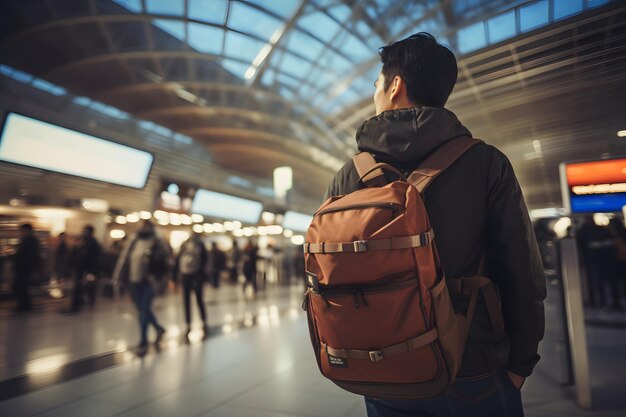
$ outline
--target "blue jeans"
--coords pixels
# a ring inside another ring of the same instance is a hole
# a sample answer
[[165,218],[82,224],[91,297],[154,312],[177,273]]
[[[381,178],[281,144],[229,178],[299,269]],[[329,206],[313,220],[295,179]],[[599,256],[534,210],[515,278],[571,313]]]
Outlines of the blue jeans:
[[152,302],[154,298],[154,290],[150,284],[146,282],[139,283],[131,283],[131,295],[139,314],[139,318],[141,339],[140,345],[144,347],[147,343],[147,329],[149,324],[151,324],[158,330],[162,329],[162,328],[157,321],[152,309]]
[[520,392],[513,384],[504,370],[499,369],[480,376],[457,378],[454,383],[444,394],[425,400],[389,400],[365,398],[368,417],[475,417],[524,417]]

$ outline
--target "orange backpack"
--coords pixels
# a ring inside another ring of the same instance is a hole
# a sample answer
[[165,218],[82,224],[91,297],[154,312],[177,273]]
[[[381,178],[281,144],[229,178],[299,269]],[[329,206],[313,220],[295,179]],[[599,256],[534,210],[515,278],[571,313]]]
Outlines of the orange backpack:
[[[435,396],[443,392],[455,379],[461,360],[465,342],[478,295],[482,292],[495,329],[504,330],[495,286],[489,279],[479,276],[446,281],[434,242],[434,235],[422,197],[425,189],[437,176],[472,146],[483,142],[467,137],[454,139],[440,148],[406,179],[396,168],[383,163],[377,163],[369,153],[360,153],[354,157],[355,166],[365,187],[352,193],[328,199],[315,214],[306,235],[305,252],[307,287],[303,306],[307,312],[310,334],[316,358],[322,374],[342,388],[357,394],[390,399],[421,399]],[[465,314],[454,314],[448,289],[470,296],[469,308]],[[394,173],[400,178],[386,185],[384,170]]]

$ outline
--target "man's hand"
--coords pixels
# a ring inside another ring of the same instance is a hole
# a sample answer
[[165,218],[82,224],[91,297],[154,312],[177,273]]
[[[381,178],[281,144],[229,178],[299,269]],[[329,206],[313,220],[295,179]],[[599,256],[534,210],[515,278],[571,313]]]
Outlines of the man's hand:
[[519,390],[521,390],[521,388],[525,380],[525,377],[520,376],[511,372],[507,370],[507,374],[514,386]]

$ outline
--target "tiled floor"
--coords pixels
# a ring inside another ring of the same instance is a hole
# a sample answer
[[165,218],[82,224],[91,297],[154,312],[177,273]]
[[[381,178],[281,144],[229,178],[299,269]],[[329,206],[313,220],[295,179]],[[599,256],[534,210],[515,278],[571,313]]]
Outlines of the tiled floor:
[[[320,376],[313,358],[304,313],[300,310],[301,290],[297,288],[270,288],[267,296],[253,302],[241,301],[237,288],[224,287],[219,293],[208,289],[211,326],[221,326],[222,334],[184,346],[178,343],[182,316],[178,295],[159,300],[159,315],[170,331],[170,337],[160,353],[153,351],[142,359],[133,358],[125,363],[1,402],[0,416],[90,416],[208,416],[231,417],[251,416],[266,417],[308,416],[339,417],[366,416],[362,397],[344,392]],[[1,361],[3,379],[27,370],[35,376],[54,376],[54,360],[46,366],[40,365],[52,357],[60,363],[130,345],[137,337],[132,307],[126,303],[102,303],[95,311],[68,317],[56,315],[22,317],[0,322],[0,335],[6,342],[2,344]],[[523,394],[527,416],[535,417],[544,416],[624,416],[626,409],[585,412],[578,410],[571,398],[571,392],[554,385],[537,373],[525,386]],[[606,333],[614,330],[591,330],[592,350],[599,346],[605,354],[612,348],[624,352],[624,337]],[[623,375],[603,382],[624,381],[624,369],[616,369]],[[19,362],[29,359],[30,368]],[[39,359],[40,369],[31,363]],[[248,325],[236,326],[240,320]],[[622,345],[614,343],[617,337]]]

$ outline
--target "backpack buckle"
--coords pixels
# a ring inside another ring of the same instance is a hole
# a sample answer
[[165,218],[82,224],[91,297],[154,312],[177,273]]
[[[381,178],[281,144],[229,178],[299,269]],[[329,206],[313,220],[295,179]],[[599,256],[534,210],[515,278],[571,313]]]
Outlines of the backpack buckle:
[[373,362],[377,362],[382,360],[383,358],[383,354],[381,350],[376,350],[378,351],[370,351],[369,354],[370,360]]
[[367,250],[366,240],[360,240],[358,241],[354,241],[353,244],[354,248],[354,252],[366,252]]

